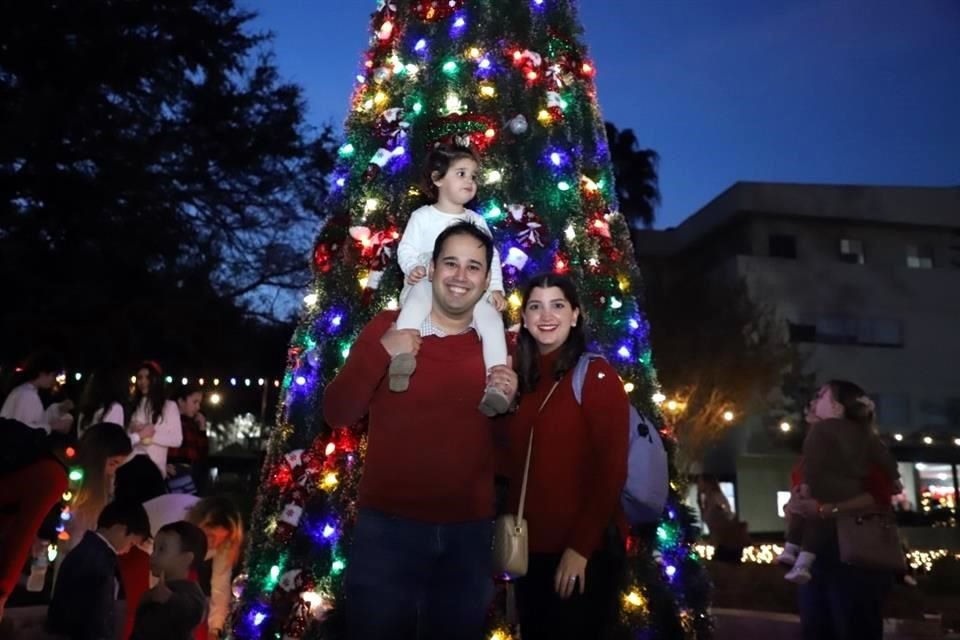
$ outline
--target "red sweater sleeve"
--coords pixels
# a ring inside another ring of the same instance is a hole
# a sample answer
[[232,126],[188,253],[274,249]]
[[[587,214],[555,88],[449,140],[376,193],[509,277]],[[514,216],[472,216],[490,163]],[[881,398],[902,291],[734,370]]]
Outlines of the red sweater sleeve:
[[865,490],[872,495],[875,501],[878,505],[890,506],[891,502],[891,496],[896,493],[894,483],[891,479],[886,469],[880,464],[872,464],[869,469],[864,485]]
[[594,471],[582,480],[589,487],[585,494],[587,497],[580,506],[575,524],[571,532],[568,546],[588,559],[599,546],[604,532],[619,510],[619,503],[623,487],[626,481],[629,437],[629,400],[616,370],[607,361],[593,360],[590,365],[585,379],[582,397],[583,414],[587,423],[592,458],[594,462]]
[[367,415],[373,395],[386,373],[390,362],[390,356],[379,341],[396,317],[397,312],[386,311],[376,316],[361,332],[351,349],[346,362],[335,378],[326,386],[323,399],[323,411],[326,422],[332,426],[352,425]]

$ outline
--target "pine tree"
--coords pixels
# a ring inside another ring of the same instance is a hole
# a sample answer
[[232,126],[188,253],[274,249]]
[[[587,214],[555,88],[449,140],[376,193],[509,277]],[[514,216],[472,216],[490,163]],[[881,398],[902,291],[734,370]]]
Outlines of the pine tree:
[[[355,86],[326,223],[314,245],[315,279],[290,346],[277,427],[267,452],[244,575],[238,579],[232,634],[238,638],[337,638],[341,620],[336,605],[348,556],[365,444],[361,425],[324,425],[319,407],[325,384],[336,374],[360,329],[382,309],[396,306],[402,279],[394,253],[408,215],[425,201],[417,184],[424,155],[438,142],[467,143],[482,154],[482,179],[475,209],[489,221],[503,260],[509,323],[519,321],[517,288],[525,278],[547,269],[571,274],[577,282],[593,329],[594,347],[615,363],[638,410],[659,420],[648,327],[640,308],[640,279],[624,217],[617,212],[611,156],[597,102],[593,67],[581,39],[573,0],[386,0],[372,15],[372,39]],[[663,521],[629,539],[629,576],[622,593],[622,638],[707,638],[711,633],[706,610],[709,588],[702,566],[691,546],[695,533],[688,510],[680,502],[681,481],[675,478]],[[489,637],[506,640],[512,633],[493,612]]]

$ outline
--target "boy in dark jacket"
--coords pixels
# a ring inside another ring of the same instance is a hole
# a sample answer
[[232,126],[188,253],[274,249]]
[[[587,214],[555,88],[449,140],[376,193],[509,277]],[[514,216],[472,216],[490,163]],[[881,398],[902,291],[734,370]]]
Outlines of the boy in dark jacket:
[[196,582],[189,580],[190,570],[197,571],[203,565],[207,550],[206,535],[199,527],[184,521],[179,521],[161,527],[156,536],[150,561],[152,574],[159,578],[159,582],[143,595],[138,606],[132,634],[130,640],[191,640],[193,632],[205,618],[207,606],[206,598]]
[[87,531],[81,541],[65,558],[59,571],[47,617],[47,628],[51,633],[77,640],[112,640],[116,633],[115,608],[117,557],[150,537],[149,518],[140,503],[113,502],[104,507],[99,516],[96,531]]

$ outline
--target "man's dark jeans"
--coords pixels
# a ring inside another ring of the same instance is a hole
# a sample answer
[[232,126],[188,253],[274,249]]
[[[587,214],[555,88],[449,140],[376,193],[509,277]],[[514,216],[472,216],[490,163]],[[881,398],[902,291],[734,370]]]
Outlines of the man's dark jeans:
[[494,590],[491,565],[493,522],[488,520],[449,524],[434,524],[395,517],[368,509],[360,509],[345,577],[345,606],[350,640],[479,640],[483,638],[484,622]]

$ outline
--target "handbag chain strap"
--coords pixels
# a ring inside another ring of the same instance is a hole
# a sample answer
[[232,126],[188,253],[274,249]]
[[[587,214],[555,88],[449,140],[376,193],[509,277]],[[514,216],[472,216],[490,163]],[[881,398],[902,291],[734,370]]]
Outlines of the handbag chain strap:
[[533,438],[536,418],[540,415],[544,407],[558,386],[560,381],[555,382],[541,404],[534,419],[534,424],[531,425],[527,452],[522,483],[517,518],[517,526],[522,522],[525,503],[529,468],[531,459]]

